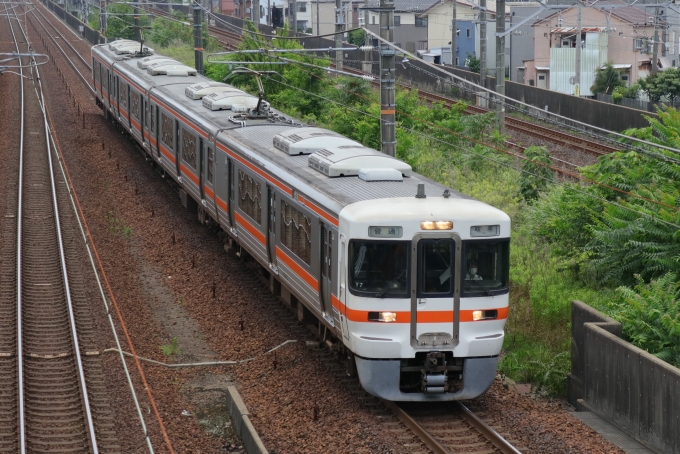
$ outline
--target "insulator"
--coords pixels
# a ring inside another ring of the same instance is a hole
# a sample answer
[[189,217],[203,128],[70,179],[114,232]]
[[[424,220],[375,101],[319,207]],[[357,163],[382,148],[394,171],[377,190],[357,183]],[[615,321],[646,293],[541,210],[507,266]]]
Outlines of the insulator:
[[359,49],[362,51],[371,51],[376,49],[372,46],[361,46]]
[[360,77],[364,80],[368,81],[372,81],[374,80],[373,76],[367,75],[363,75]]

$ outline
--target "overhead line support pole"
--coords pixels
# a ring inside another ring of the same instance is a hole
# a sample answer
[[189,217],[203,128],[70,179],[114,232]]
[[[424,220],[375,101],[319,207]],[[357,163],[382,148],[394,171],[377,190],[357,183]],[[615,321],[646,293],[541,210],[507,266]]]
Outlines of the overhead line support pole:
[[[381,151],[390,156],[396,156],[396,146],[395,123],[396,119],[395,86],[395,49],[385,42],[380,41],[380,86],[381,122],[380,126],[381,134]],[[393,43],[394,37],[394,0],[380,0],[380,37],[389,43]]]
[[486,0],[480,0],[480,16],[479,14],[480,23],[480,85],[486,88],[487,54],[487,20],[486,11],[487,7]]
[[581,70],[582,32],[582,5],[580,0],[579,0],[578,4],[577,13],[577,31],[576,36],[575,59],[575,95],[580,97],[580,82]]
[[[506,0],[497,0],[496,23],[496,93],[500,95],[505,95],[505,38],[504,34],[505,30],[505,8]],[[505,107],[504,96],[496,96],[496,107],[499,130],[501,133],[505,133]]]
[[[370,50],[366,50],[364,53],[363,72],[368,74],[372,74],[372,62],[373,52]],[[364,12],[363,10],[364,18],[364,27],[368,28],[370,15],[369,12],[369,0],[364,0]],[[365,32],[365,40],[364,45],[368,47],[372,40],[369,35]]]
[[204,74],[203,61],[203,49],[202,26],[202,8],[198,5],[194,4],[193,9],[194,32],[195,58],[195,68],[199,74]]
[[456,67],[457,65],[456,61],[457,55],[457,0],[452,0],[452,26],[451,49],[451,53],[452,59],[451,63],[452,67]]
[[[335,14],[336,18],[335,23],[335,42],[336,48],[343,48],[343,36],[344,26],[342,6],[342,0],[335,0]],[[343,55],[342,51],[336,51],[336,69],[341,70],[343,69]]]
[[659,10],[657,6],[655,9],[654,24],[653,50],[651,66],[651,73],[653,74],[658,71],[658,53],[659,31],[659,22],[658,18],[659,14]]

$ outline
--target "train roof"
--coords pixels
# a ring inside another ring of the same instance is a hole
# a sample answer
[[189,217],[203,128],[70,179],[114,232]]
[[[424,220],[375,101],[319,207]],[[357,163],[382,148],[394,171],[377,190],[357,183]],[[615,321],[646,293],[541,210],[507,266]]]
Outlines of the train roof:
[[[212,110],[205,106],[201,99],[189,98],[186,88],[196,84],[207,85],[216,83],[202,75],[184,75],[150,74],[147,63],[153,65],[153,58],[145,63],[146,69],[139,68],[138,62],[142,59],[124,55],[118,55],[106,44],[93,46],[93,51],[101,60],[125,71],[130,80],[146,91],[153,89],[152,93],[165,95],[163,99],[171,107],[181,109],[187,118],[232,149],[236,145],[240,152],[254,162],[266,160],[274,165],[267,165],[267,169],[275,172],[276,176],[299,187],[294,180],[300,181],[327,197],[338,209],[356,202],[377,199],[416,196],[418,184],[424,184],[426,197],[441,197],[447,188],[451,198],[468,199],[472,198],[411,171],[408,165],[394,158],[390,158],[375,150],[365,148],[359,144],[347,145],[347,139],[327,130],[327,142],[332,145],[336,137],[343,144],[331,150],[323,150],[321,158],[342,155],[343,148],[360,148],[355,166],[361,167],[361,163],[375,161],[374,168],[361,177],[355,174],[351,176],[330,176],[329,161],[325,160],[314,168],[310,164],[310,154],[290,154],[275,146],[275,138],[279,139],[283,133],[297,127],[302,132],[312,128],[272,108],[272,119],[246,119],[242,125],[234,120],[235,113],[229,110]],[[397,168],[404,172],[405,177],[384,181],[380,175],[389,175],[384,171]],[[371,173],[379,175],[371,182]],[[160,65],[168,62],[160,62],[155,65]],[[381,167],[384,162],[386,168]]]

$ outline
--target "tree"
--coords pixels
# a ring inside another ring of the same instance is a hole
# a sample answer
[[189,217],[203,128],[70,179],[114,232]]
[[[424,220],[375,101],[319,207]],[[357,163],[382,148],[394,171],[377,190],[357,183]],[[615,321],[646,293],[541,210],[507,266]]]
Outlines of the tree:
[[644,78],[637,80],[641,91],[646,92],[651,102],[659,102],[663,97],[667,98],[672,104],[680,94],[680,68],[668,68],[666,70],[652,74]]
[[544,147],[532,146],[525,150],[524,154],[527,159],[524,162],[520,179],[520,194],[527,203],[531,204],[538,199],[541,193],[545,191],[549,184],[553,182],[553,171],[549,168],[552,164],[552,160],[548,151]]
[[625,87],[625,84],[621,78],[620,72],[611,65],[608,61],[603,68],[598,68],[596,71],[594,84],[592,85],[590,89],[593,94],[601,93],[611,95],[617,87]]
[[353,30],[348,33],[348,42],[354,45],[359,46],[363,46],[365,42],[365,34],[364,30]]
[[[117,38],[128,39],[134,39],[135,31],[133,27],[134,23],[133,14],[133,7],[122,3],[108,5],[107,27],[106,34],[110,41]],[[139,26],[143,28],[148,28],[149,24],[149,17],[140,13],[139,20]]]
[[473,54],[467,53],[465,64],[470,70],[472,72],[479,73],[481,67],[480,60],[476,57],[474,53]]

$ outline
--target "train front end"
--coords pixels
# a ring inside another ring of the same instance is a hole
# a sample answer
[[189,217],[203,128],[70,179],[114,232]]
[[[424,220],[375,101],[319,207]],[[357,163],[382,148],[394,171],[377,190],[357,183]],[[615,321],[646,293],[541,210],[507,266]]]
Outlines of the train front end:
[[358,375],[363,387],[373,395],[393,401],[435,401],[471,399],[487,391],[495,378],[498,356],[502,348],[508,303],[510,219],[505,213],[481,202],[470,199],[449,197],[414,198],[394,198],[359,202],[347,206],[340,214],[341,265],[339,309],[342,314],[344,343],[354,355]]

